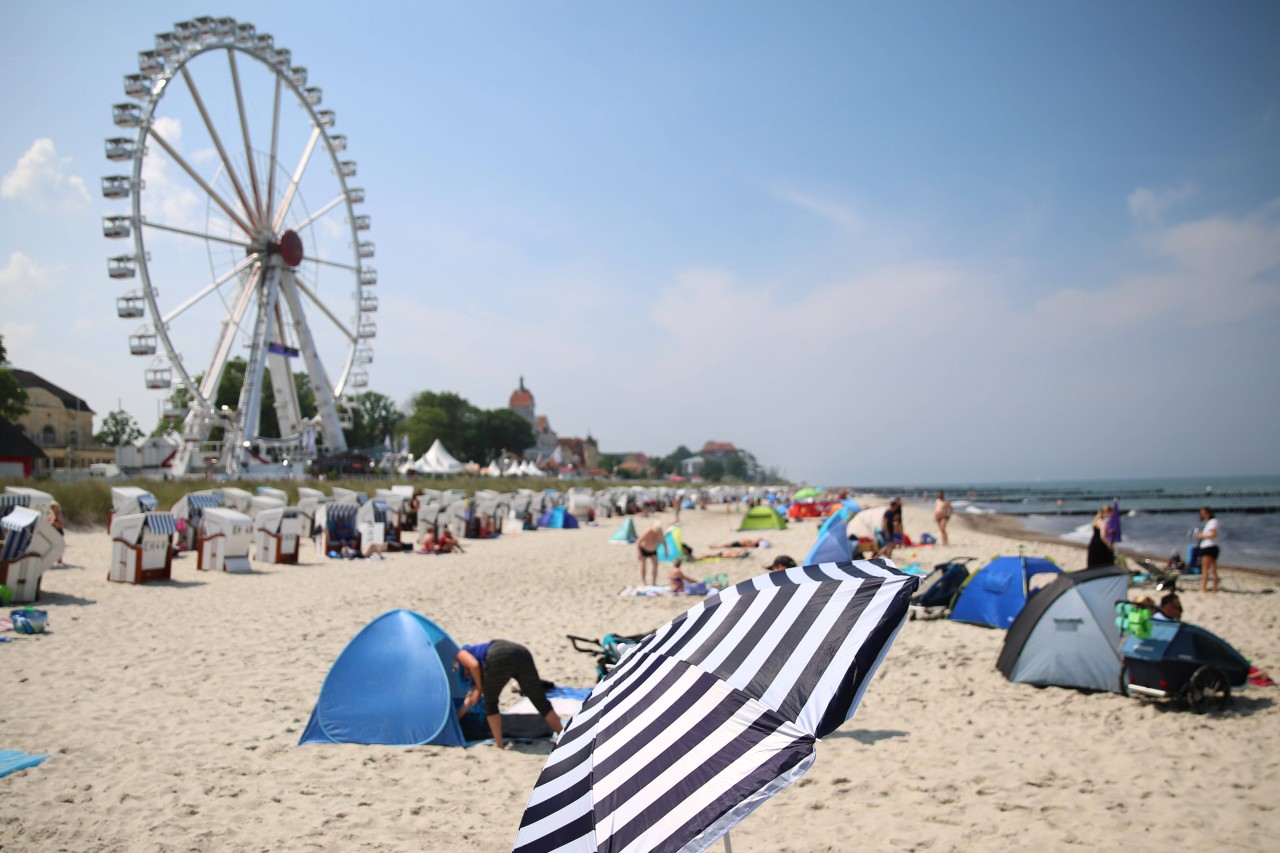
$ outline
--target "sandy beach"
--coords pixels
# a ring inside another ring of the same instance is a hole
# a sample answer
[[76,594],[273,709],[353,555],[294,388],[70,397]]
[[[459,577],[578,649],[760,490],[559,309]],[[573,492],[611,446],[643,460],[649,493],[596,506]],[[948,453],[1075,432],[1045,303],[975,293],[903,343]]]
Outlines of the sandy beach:
[[[392,554],[386,561],[331,561],[305,542],[300,566],[256,565],[252,575],[197,572],[194,554],[176,559],[171,582],[134,586],[107,582],[110,540],[102,527],[68,531],[67,567],[45,573],[41,606],[49,611],[50,633],[0,645],[6,683],[0,705],[0,748],[50,755],[40,766],[0,779],[0,849],[17,851],[244,850],[496,851],[510,849],[527,798],[551,747],[549,742],[494,749],[297,744],[331,663],[360,628],[383,612],[405,607],[431,618],[461,644],[506,637],[532,649],[543,679],[585,687],[594,682],[592,658],[574,651],[564,636],[648,632],[691,606],[692,598],[623,598],[618,591],[639,581],[634,547],[609,544],[617,518],[577,530],[518,532],[493,540],[467,542],[464,555]],[[1005,633],[946,621],[914,621],[904,627],[854,718],[819,746],[815,768],[732,831],[734,851],[1095,849],[1100,850],[1275,850],[1280,833],[1280,688],[1250,687],[1226,714],[1201,716],[1119,695],[1010,684],[993,668]],[[1261,666],[1280,676],[1279,577],[1228,571],[1219,595],[1184,592],[1185,618],[1221,635]],[[1083,549],[1066,544],[1017,541],[956,519],[950,546],[899,550],[895,563],[932,565],[958,555],[1039,554],[1071,569],[1083,567]],[[760,573],[777,554],[806,555],[818,527],[810,521],[769,536],[774,545],[742,559],[690,566],[691,574],[727,572],[734,583]],[[719,508],[681,513],[685,540],[698,551],[734,537],[739,515]],[[927,508],[907,505],[904,526],[914,538],[932,524]],[[508,687],[504,707],[519,699]]]

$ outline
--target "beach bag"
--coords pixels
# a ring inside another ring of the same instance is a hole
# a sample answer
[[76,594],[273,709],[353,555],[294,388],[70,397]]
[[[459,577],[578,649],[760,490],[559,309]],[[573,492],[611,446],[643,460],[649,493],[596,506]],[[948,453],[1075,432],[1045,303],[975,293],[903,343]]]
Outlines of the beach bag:
[[15,633],[32,635],[30,634],[44,633],[47,627],[47,611],[28,607],[18,610],[11,611],[10,617]]

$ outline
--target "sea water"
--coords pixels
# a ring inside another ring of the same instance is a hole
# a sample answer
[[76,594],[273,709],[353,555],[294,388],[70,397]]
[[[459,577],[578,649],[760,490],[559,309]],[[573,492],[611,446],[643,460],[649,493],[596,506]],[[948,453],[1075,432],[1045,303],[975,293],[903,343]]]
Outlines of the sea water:
[[1189,477],[1135,480],[1048,481],[878,488],[874,491],[932,498],[937,489],[943,489],[958,513],[1001,514],[1016,517],[1028,529],[1087,545],[1092,533],[1091,520],[1100,507],[1118,498],[1121,512],[1121,538],[1118,550],[1169,556],[1174,550],[1186,557],[1187,547],[1194,543],[1193,532],[1200,527],[1199,507],[1210,505],[1219,521],[1220,563],[1280,570],[1280,476],[1253,476],[1249,477]]

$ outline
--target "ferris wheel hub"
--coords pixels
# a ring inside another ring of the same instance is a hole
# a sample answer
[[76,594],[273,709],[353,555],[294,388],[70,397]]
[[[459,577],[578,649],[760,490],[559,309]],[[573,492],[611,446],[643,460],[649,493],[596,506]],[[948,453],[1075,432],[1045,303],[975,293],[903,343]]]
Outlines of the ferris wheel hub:
[[266,250],[268,254],[279,254],[284,262],[290,267],[297,267],[305,258],[303,241],[294,230],[288,229],[280,236],[279,240],[272,241],[267,244]]

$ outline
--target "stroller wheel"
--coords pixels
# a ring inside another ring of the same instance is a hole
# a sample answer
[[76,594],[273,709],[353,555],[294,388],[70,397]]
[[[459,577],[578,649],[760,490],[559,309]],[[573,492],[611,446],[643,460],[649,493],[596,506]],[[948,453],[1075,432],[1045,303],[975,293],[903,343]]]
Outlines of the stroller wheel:
[[1210,666],[1202,666],[1194,672],[1188,683],[1185,694],[1188,707],[1193,713],[1219,712],[1226,709],[1230,702],[1230,688],[1224,675],[1218,668]]
[[1127,697],[1132,695],[1129,689],[1130,680],[1129,679],[1129,667],[1128,663],[1124,663],[1120,671],[1119,682],[1120,693]]

